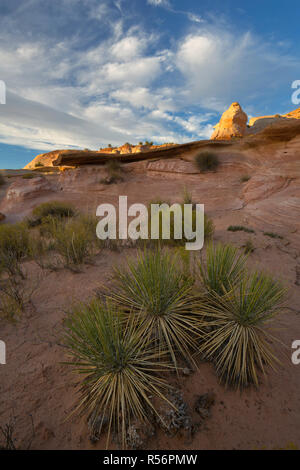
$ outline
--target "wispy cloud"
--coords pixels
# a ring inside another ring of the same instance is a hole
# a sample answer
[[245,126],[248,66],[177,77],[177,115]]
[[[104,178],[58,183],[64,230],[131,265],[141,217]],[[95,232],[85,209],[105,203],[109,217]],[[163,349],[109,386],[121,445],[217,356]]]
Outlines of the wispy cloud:
[[[39,149],[99,147],[109,143],[119,144],[125,141],[135,142],[147,138],[158,142],[169,141],[179,142],[209,137],[212,131],[212,123],[229,103],[237,100],[249,107],[249,97],[259,102],[274,93],[298,74],[300,62],[298,57],[289,56],[283,48],[249,32],[232,31],[232,26],[205,23],[195,14],[182,12],[184,17],[190,16],[184,33],[175,33],[170,44],[160,30],[146,23],[143,17],[126,18],[124,13],[127,0],[110,2],[94,0],[55,0],[56,12],[40,0],[22,1],[22,9],[8,9],[0,19],[0,42],[1,80],[5,81],[8,89],[7,104],[0,107],[0,142]],[[171,6],[170,2],[147,0],[155,6]]]

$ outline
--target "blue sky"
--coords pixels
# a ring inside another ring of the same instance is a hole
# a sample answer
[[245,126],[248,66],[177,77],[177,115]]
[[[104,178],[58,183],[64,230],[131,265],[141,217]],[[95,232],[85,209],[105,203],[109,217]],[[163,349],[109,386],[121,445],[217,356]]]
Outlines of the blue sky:
[[127,141],[134,143],[147,139],[157,143],[191,141],[209,137],[222,112],[234,101],[239,101],[249,116],[284,113],[298,107],[291,102],[291,83],[300,78],[299,19],[300,7],[298,1],[258,0],[245,1],[221,0],[0,0],[0,80],[5,81],[7,89],[6,104],[0,106],[0,168],[21,168],[37,154],[60,148],[99,148],[108,144],[118,145]]

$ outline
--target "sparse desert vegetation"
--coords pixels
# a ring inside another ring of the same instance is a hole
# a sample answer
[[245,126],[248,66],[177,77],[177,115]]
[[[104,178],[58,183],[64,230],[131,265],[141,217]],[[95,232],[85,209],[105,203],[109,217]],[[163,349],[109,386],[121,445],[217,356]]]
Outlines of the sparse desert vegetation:
[[270,238],[279,239],[283,239],[284,237],[276,233],[272,232],[264,232],[264,235],[270,237]]
[[259,382],[258,375],[258,369],[264,373],[267,366],[272,367],[278,360],[271,347],[270,340],[274,338],[269,329],[270,322],[279,311],[286,292],[280,283],[262,273],[255,272],[249,276],[245,272],[237,287],[229,290],[223,296],[213,291],[204,309],[208,318],[207,325],[212,329],[207,334],[201,347],[201,353],[215,363],[217,372],[221,379],[226,384],[244,387],[252,383],[258,386]]
[[[94,443],[105,436],[107,446],[111,445],[112,439],[124,448],[141,441],[135,426],[157,427],[165,431],[170,428],[157,403],[164,403],[176,417],[178,410],[169,398],[177,389],[165,379],[175,370],[180,377],[183,370],[201,370],[200,358],[213,362],[220,380],[230,386],[243,388],[251,384],[258,386],[260,374],[277,362],[277,357],[268,343],[268,324],[280,310],[286,292],[280,283],[260,272],[247,273],[247,257],[241,250],[229,244],[213,243],[211,230],[204,257],[192,264],[188,255],[182,254],[172,245],[148,247],[121,266],[116,266],[110,288],[100,289],[97,296],[72,308],[63,323],[63,337],[57,340],[68,349],[69,359],[67,363],[76,373],[85,375],[81,382],[80,396],[75,413],[87,417]],[[78,267],[105,248],[95,237],[96,217],[78,212],[68,204],[53,201],[36,207],[33,211],[33,224],[22,223],[0,227],[1,270],[4,276],[0,288],[1,303],[0,310],[2,318],[16,322],[30,301],[34,290],[30,292],[22,266],[25,260],[35,262],[43,270],[50,268],[39,260],[55,253],[62,261],[62,265],[78,272]],[[209,219],[209,227],[213,225]]]
[[[203,450],[300,450],[300,95],[299,2],[211,2],[168,0],[55,0],[0,0],[1,36],[0,125],[0,451],[27,464],[29,456],[14,450],[96,451],[83,454],[83,465],[120,465],[134,470],[140,465],[203,465]],[[79,465],[79,452],[69,455]],[[30,456],[52,460],[40,452]]]
[[69,365],[80,374],[85,373],[82,389],[79,410],[88,414],[90,423],[94,435],[99,437],[104,426],[107,430],[107,446],[109,442],[110,433],[114,433],[117,440],[119,439],[122,447],[126,447],[126,434],[131,422],[137,420],[150,423],[157,412],[150,395],[165,399],[167,384],[163,378],[159,377],[158,373],[167,367],[161,362],[163,358],[160,352],[154,350],[153,343],[145,327],[136,315],[128,316],[119,308],[109,302],[103,303],[97,299],[88,304],[77,307],[65,322],[65,330],[64,343],[70,351],[70,360]]
[[122,166],[119,160],[115,159],[111,159],[113,160],[109,160],[105,166],[106,170],[107,176],[100,181],[101,184],[108,184],[106,185],[117,183],[122,181],[123,180],[122,171]]

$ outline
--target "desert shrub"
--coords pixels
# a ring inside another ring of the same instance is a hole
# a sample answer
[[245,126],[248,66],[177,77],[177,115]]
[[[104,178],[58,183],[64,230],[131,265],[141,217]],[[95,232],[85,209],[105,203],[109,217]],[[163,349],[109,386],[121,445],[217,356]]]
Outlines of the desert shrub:
[[199,315],[193,290],[194,280],[180,269],[177,257],[157,249],[152,251],[148,249],[139,254],[137,262],[127,261],[127,268],[115,269],[115,288],[107,295],[129,312],[133,312],[138,317],[153,341],[158,354],[166,349],[173,363],[177,367],[176,353],[180,353],[183,357],[192,359],[190,352],[195,346],[195,333],[199,334]]
[[206,151],[208,152],[202,152],[196,155],[195,158],[195,163],[198,169],[202,172],[212,171],[216,171],[219,165],[219,161],[218,157],[215,153]]
[[243,175],[241,178],[241,181],[242,183],[247,182],[251,179],[251,176],[247,175]]
[[6,185],[5,184],[5,180],[4,176],[0,173],[0,186]]
[[33,173],[27,173],[23,175],[22,174],[22,179],[32,179],[38,177],[38,175]]
[[206,257],[206,261],[202,260],[198,264],[199,272],[201,280],[206,291],[209,293],[213,292],[221,296],[225,294],[235,287],[245,273],[245,265],[247,260],[247,256],[231,245],[227,244],[224,245],[220,243],[215,246],[211,243],[207,246]]
[[255,247],[251,239],[248,239],[244,245],[242,245],[242,247],[244,250],[245,254],[250,254],[254,252],[255,251]]
[[0,268],[13,276],[17,273],[21,274],[20,264],[30,253],[30,240],[28,228],[25,223],[20,223],[16,224],[6,224],[0,226]]
[[33,217],[29,221],[29,225],[32,226],[40,225],[43,219],[49,216],[54,218],[61,219],[72,217],[76,214],[74,207],[70,204],[58,201],[52,201],[50,202],[42,203],[34,209],[32,213]]
[[236,287],[226,294],[220,296],[215,291],[211,293],[210,301],[203,308],[210,330],[206,334],[200,347],[200,352],[205,358],[213,361],[220,378],[225,384],[242,387],[252,384],[258,385],[258,371],[265,372],[265,366],[270,366],[274,368],[274,363],[279,362],[274,353],[270,344],[274,338],[267,327],[274,317],[280,310],[286,292],[279,282],[262,273],[254,273],[249,276],[243,276]]
[[[185,237],[184,230],[184,213],[185,211],[184,204],[181,204],[182,216],[182,238],[178,239],[175,239],[175,219],[173,214],[171,211],[170,218],[170,239],[163,239],[162,223],[163,217],[161,212],[159,215],[159,230],[158,234],[159,236],[158,240],[151,240],[151,244],[178,245],[183,245],[188,242],[192,242],[196,239],[189,240]],[[207,241],[213,238],[214,231],[214,225],[212,220],[204,213],[204,240]],[[194,231],[196,228],[196,210],[195,207],[192,211],[192,227]],[[148,231],[150,237],[151,229],[151,206],[149,206],[149,222]],[[157,204],[161,205],[165,203],[170,205],[170,203],[159,200],[155,200],[149,204]]]
[[126,433],[132,422],[137,420],[147,424],[157,412],[150,398],[157,397],[164,400],[164,394],[165,382],[158,376],[158,372],[162,370],[162,363],[157,363],[157,352],[154,351],[144,327],[139,324],[139,317],[132,315],[129,320],[112,303],[101,303],[99,300],[77,307],[65,322],[64,344],[68,349],[71,360],[67,363],[77,372],[84,377],[81,389],[81,398],[76,411],[88,415],[91,426],[95,435],[99,435],[105,425],[107,429],[107,446],[111,432],[121,436],[122,447],[126,447]]
[[255,231],[254,230],[244,226],[240,226],[236,225],[236,226],[231,225],[226,229],[229,231],[235,232],[238,231],[243,231],[247,233],[255,233]]
[[35,164],[35,168],[44,167],[44,164],[42,162],[38,162]]
[[85,221],[80,218],[74,218],[66,221],[67,222],[61,221],[54,225],[53,225],[51,234],[54,239],[54,248],[62,257],[67,267],[77,266],[82,264],[90,257],[93,252],[93,244],[96,240],[96,234],[94,234],[94,239],[91,232],[90,226],[86,225]]

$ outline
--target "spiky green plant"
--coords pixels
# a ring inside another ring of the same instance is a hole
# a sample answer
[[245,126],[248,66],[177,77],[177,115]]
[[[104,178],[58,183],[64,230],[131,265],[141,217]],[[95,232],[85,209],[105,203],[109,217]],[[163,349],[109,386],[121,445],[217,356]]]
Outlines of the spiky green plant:
[[139,254],[137,262],[128,261],[127,268],[116,269],[115,273],[116,283],[116,288],[107,295],[129,311],[133,311],[140,319],[153,341],[158,352],[167,350],[173,363],[177,367],[176,353],[192,360],[191,350],[196,347],[195,337],[199,335],[200,323],[199,319],[200,315],[193,289],[194,280],[181,269],[177,257],[161,250],[157,249],[153,251],[147,250]]
[[274,370],[274,364],[278,361],[270,344],[274,339],[268,327],[273,318],[280,310],[286,291],[279,282],[262,273],[255,272],[251,275],[243,277],[235,288],[223,295],[214,292],[210,293],[210,301],[203,308],[205,312],[205,317],[210,328],[203,340],[200,351],[204,357],[214,362],[220,378],[225,384],[242,387],[252,384],[258,385],[258,371],[265,373],[265,366],[271,366]]
[[157,353],[151,344],[143,326],[139,324],[138,316],[125,316],[112,302],[102,303],[98,300],[94,300],[90,304],[77,307],[65,322],[65,330],[63,342],[67,346],[70,360],[67,364],[71,365],[74,371],[84,376],[80,392],[80,400],[76,411],[88,415],[94,432],[100,434],[103,427],[107,425],[107,446],[112,432],[121,435],[122,445],[126,448],[126,431],[132,421],[137,420],[148,423],[158,413],[150,397],[157,397],[166,401],[164,392],[167,383],[159,376],[159,372],[167,370],[162,364],[157,361]]
[[207,292],[214,292],[220,295],[222,295],[231,290],[240,280],[243,275],[247,257],[244,253],[240,253],[238,249],[231,245],[227,244],[220,244],[214,245],[213,243],[209,243],[206,253],[206,263],[202,260],[198,265],[201,279]]

